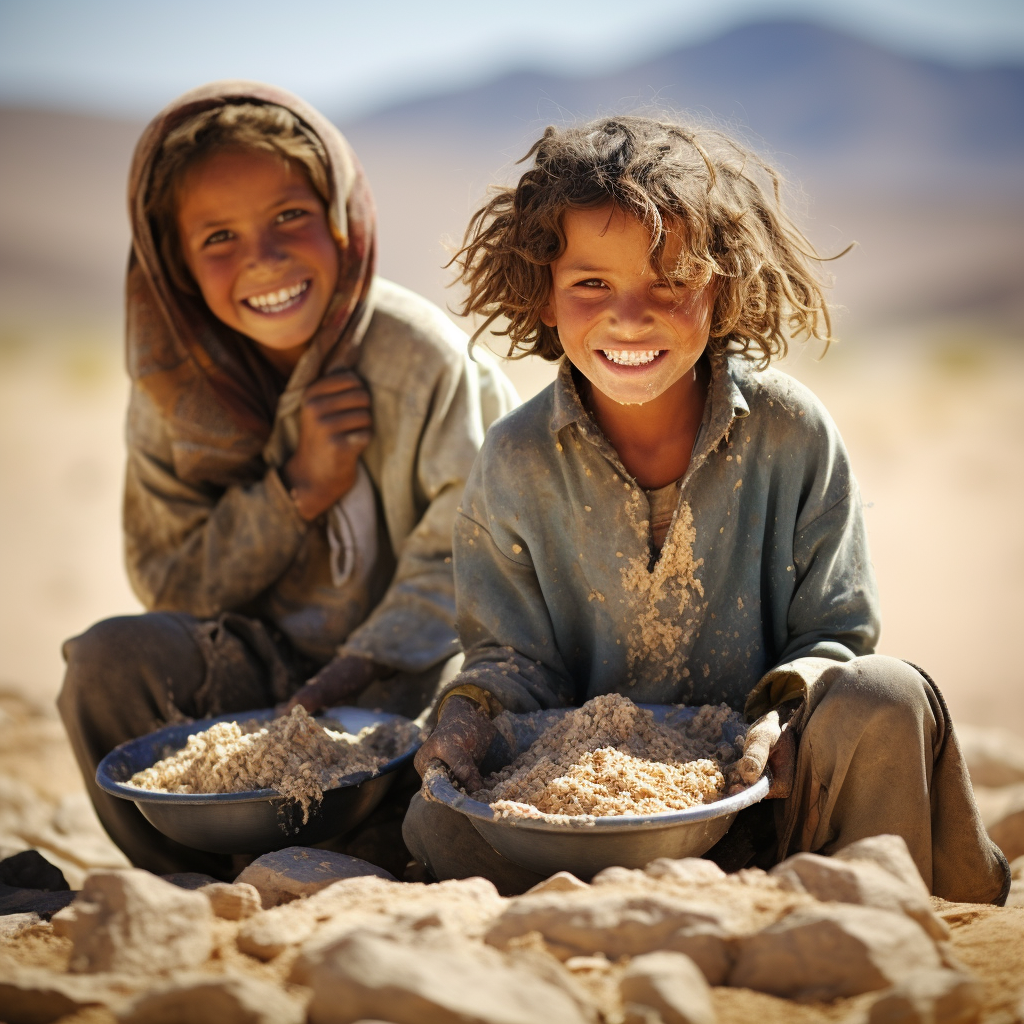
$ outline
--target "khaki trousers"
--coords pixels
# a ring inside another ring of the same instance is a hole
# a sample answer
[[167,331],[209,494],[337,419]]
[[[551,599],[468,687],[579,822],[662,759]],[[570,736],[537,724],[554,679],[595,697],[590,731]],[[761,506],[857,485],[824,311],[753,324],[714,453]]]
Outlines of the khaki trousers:
[[[828,855],[864,837],[888,833],[903,836],[927,886],[936,895],[955,902],[1004,903],[1009,887],[1009,867],[981,823],[964,761],[942,696],[930,679],[907,663],[876,654],[827,668],[802,714],[794,786],[790,798],[774,802],[774,827],[768,829],[767,847],[751,850],[746,863],[770,864],[802,850]],[[463,815],[417,796],[411,803],[402,831],[411,854],[439,879],[484,875],[506,894],[522,892],[541,878],[507,861],[492,850]],[[748,822],[765,820],[765,804],[743,811],[719,847],[729,844]],[[707,855],[721,862],[718,847]]]

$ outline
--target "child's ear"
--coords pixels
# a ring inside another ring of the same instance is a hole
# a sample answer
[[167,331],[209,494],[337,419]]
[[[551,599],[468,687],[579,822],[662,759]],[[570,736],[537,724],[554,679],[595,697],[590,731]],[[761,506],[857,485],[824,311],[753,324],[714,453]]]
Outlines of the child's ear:
[[557,322],[552,302],[550,299],[539,309],[539,318],[544,325],[550,328],[556,328]]

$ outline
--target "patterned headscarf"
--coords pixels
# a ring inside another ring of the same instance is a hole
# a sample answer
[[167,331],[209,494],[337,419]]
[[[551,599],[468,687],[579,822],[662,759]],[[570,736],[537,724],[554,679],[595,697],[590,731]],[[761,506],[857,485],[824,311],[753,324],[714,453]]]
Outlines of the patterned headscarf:
[[[156,116],[143,133],[134,153],[128,195],[133,241],[127,277],[127,357],[130,376],[160,410],[180,448],[191,448],[197,454],[190,460],[184,450],[175,452],[178,471],[189,481],[226,485],[248,478],[260,453],[278,465],[280,450],[294,430],[279,422],[296,412],[304,388],[328,369],[353,365],[372,312],[369,296],[375,261],[375,209],[365,177],[346,140],[331,123],[293,94],[263,83],[220,80],[185,93]],[[280,379],[252,341],[214,317],[201,298],[186,294],[174,286],[145,213],[146,196],[162,143],[170,131],[201,111],[231,103],[270,103],[289,109],[319,138],[327,155],[331,222],[341,239],[338,286],[321,323],[282,394]]]

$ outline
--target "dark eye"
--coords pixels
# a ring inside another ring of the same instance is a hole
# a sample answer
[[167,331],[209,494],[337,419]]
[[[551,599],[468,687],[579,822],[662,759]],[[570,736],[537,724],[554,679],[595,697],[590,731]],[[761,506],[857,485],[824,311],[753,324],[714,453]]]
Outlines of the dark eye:
[[297,208],[286,210],[279,214],[276,219],[280,223],[307,216],[307,211]]
[[605,286],[602,280],[595,278],[590,278],[579,281],[575,283],[575,287],[596,288],[602,288]]
[[231,232],[225,229],[216,231],[205,240],[204,245],[208,246],[229,240],[232,236]]

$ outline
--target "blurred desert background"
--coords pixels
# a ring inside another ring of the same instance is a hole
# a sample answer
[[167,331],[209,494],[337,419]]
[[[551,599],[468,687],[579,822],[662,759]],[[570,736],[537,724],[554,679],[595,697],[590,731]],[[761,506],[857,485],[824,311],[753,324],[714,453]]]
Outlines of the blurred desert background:
[[[544,125],[612,111],[661,106],[731,127],[785,169],[793,183],[796,219],[825,254],[857,242],[853,252],[834,263],[837,343],[827,354],[797,346],[785,366],[822,396],[846,438],[864,496],[885,616],[881,650],[924,666],[944,691],[957,722],[1003,727],[1024,737],[1024,671],[1019,653],[1024,557],[1024,62],[1011,59],[943,60],[810,19],[761,17],[680,45],[675,24],[652,24],[644,53],[607,71],[481,70],[473,82],[453,88],[422,87],[354,115],[345,103],[310,97],[342,126],[366,169],[379,205],[381,273],[454,310],[460,298],[442,264],[490,182],[507,180]],[[141,610],[126,581],[121,557],[120,504],[127,381],[122,356],[121,288],[128,247],[124,186],[131,150],[146,117],[90,110],[81,98],[41,101],[7,90],[0,99],[0,687],[50,708],[62,678],[61,641],[102,617]],[[525,398],[553,377],[550,365],[518,361],[507,368]]]

